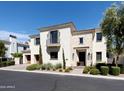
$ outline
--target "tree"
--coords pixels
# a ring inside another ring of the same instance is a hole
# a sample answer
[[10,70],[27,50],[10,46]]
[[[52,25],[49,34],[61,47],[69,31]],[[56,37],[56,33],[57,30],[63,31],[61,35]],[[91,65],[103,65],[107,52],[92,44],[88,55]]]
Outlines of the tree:
[[3,42],[1,40],[0,43],[0,57],[3,57],[5,54],[6,48]]
[[62,53],[63,63],[63,69],[66,69],[66,65],[65,58],[64,49],[62,49]]
[[39,64],[42,64],[43,62],[42,57],[42,53],[41,44],[39,47]]
[[107,42],[107,51],[111,53],[113,56],[113,58],[114,56],[116,67],[119,59],[119,57],[124,51],[124,6],[123,4],[115,5],[115,4],[113,5],[106,10],[105,14],[100,26],[101,26],[101,31],[102,29],[103,36],[105,36],[107,41],[106,44]]

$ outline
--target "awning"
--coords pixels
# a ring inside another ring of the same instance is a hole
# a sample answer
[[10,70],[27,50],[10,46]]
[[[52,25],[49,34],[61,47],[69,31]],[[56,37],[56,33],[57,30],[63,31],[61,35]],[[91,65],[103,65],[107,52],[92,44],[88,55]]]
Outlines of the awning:
[[75,47],[73,48],[79,51],[82,50],[80,51],[88,49],[89,47],[90,46],[87,46],[83,47]]

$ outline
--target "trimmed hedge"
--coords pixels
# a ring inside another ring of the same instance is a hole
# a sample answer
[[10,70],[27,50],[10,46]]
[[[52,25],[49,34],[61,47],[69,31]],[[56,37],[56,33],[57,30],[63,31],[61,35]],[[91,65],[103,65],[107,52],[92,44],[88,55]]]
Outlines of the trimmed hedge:
[[109,67],[107,66],[101,66],[101,74],[104,75],[108,75],[109,71]]
[[120,67],[120,74],[124,74],[124,66],[123,65],[118,67]]
[[107,66],[107,64],[105,63],[97,63],[96,66],[97,69],[101,70],[101,66]]
[[120,75],[120,67],[112,66],[111,69],[111,75],[117,76]]
[[100,73],[99,69],[96,69],[94,68],[90,70],[90,74],[95,75],[101,74]]

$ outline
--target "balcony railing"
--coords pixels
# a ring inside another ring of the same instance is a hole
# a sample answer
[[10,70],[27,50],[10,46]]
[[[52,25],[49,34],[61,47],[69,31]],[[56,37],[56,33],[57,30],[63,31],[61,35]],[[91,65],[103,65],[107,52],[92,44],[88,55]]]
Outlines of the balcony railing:
[[47,47],[60,47],[60,39],[57,39],[57,42],[52,42],[52,40],[51,39],[47,39],[46,42]]

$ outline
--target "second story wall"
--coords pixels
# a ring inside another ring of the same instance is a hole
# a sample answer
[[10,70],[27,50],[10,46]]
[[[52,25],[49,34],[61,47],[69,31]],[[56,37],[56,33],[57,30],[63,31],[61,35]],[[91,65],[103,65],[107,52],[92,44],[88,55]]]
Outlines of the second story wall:
[[[37,43],[36,45],[36,38],[34,37],[30,39],[30,45],[31,53],[34,54],[39,54],[39,45],[41,45]],[[39,38],[38,36],[37,38]]]

